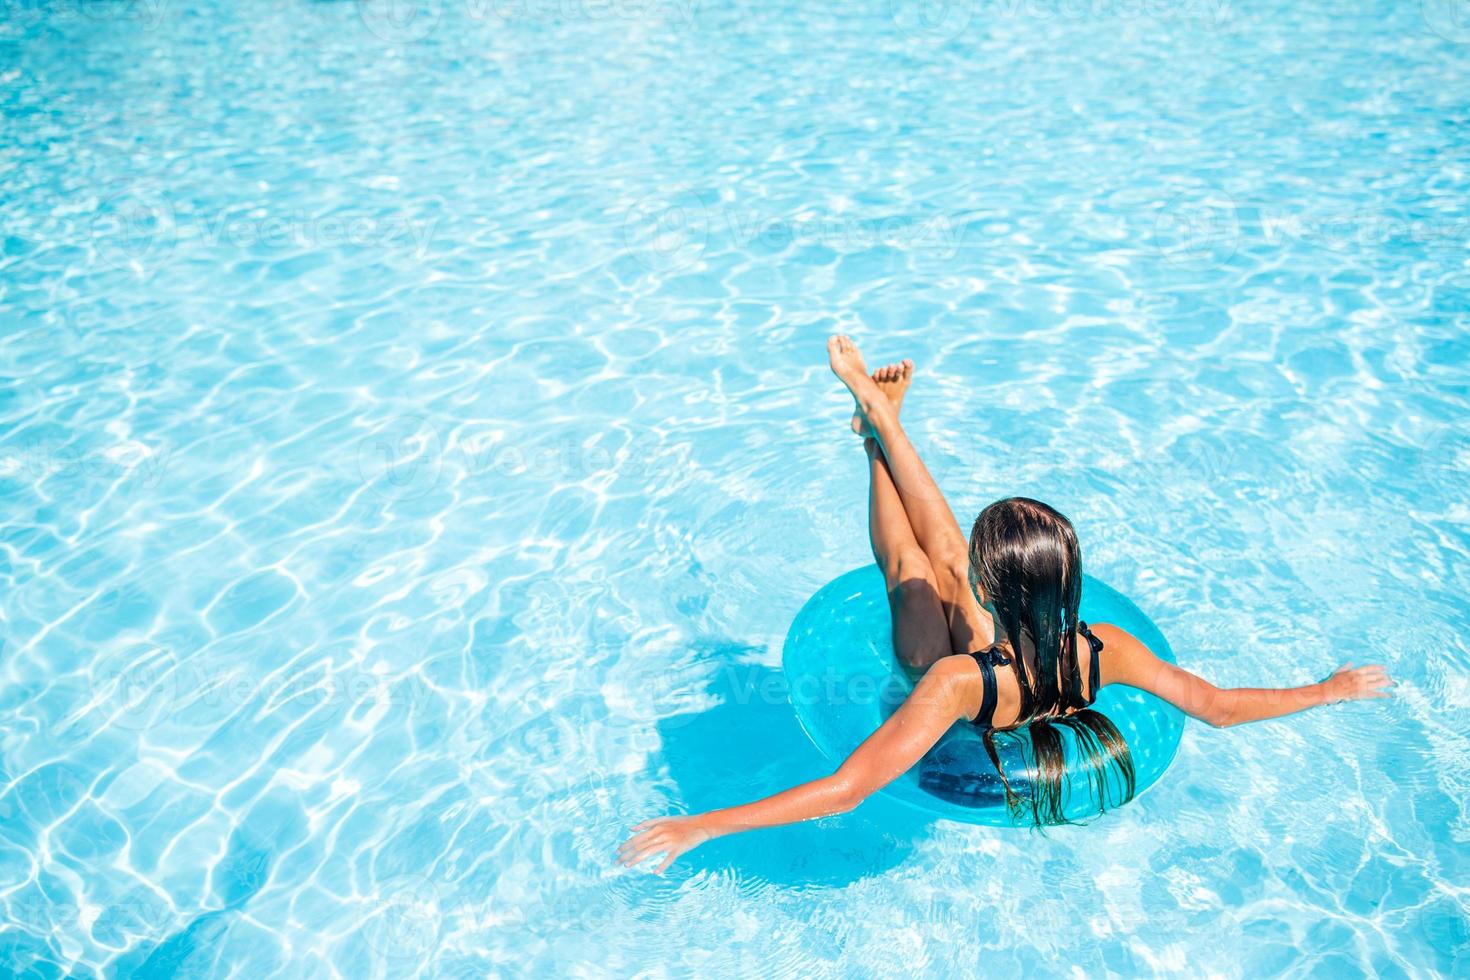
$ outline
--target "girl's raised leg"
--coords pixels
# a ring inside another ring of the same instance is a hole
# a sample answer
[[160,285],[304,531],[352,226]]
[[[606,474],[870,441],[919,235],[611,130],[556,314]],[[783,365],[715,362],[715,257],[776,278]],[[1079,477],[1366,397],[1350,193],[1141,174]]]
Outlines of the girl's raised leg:
[[994,629],[989,617],[983,613],[970,588],[967,540],[941,492],[900,425],[897,410],[875,381],[866,374],[860,353],[849,338],[839,335],[829,339],[829,356],[834,371],[853,394],[859,413],[881,450],[891,483],[901,502],[915,541],[930,564],[954,652],[968,652],[994,642]]
[[864,439],[870,477],[869,528],[874,559],[883,572],[890,606],[894,649],[900,661],[913,671],[923,672],[937,660],[952,653],[947,619],[933,568],[914,536],[885,460],[875,440]]

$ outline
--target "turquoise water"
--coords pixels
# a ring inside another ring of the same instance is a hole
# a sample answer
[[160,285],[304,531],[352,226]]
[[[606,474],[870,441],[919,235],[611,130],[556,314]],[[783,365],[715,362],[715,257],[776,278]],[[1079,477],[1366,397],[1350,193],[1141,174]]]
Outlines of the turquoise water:
[[[0,972],[31,976],[423,977],[662,975],[873,977],[893,975],[1427,976],[1467,972],[1469,457],[1470,20],[1456,3],[1016,3],[430,2],[9,0],[0,6],[0,895]],[[1388,663],[1400,696],[1231,731],[1189,726],[1171,770],[1139,800],[1093,825],[1037,835],[925,818],[882,798],[840,818],[712,843],[660,878],[614,867],[612,850],[643,817],[742,801],[826,771],[781,688],[781,640],[802,602],[838,573],[866,562],[864,462],[821,342],[834,329],[854,334],[873,358],[916,360],[908,426],[963,518],[1002,493],[1044,497],[1077,522],[1089,570],[1145,607],[1183,662],[1225,685],[1311,682],[1347,659]]]

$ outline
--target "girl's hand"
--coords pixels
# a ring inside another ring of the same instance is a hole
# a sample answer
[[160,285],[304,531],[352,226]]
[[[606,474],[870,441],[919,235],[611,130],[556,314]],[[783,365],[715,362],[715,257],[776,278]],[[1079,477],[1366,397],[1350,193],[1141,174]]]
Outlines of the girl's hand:
[[660,874],[680,855],[711,839],[712,833],[701,825],[700,816],[691,816],[660,818],[646,821],[633,828],[635,834],[619,848],[618,861],[625,866],[632,867],[651,857],[662,853],[666,855],[654,872]]
[[1388,677],[1382,665],[1370,665],[1356,668],[1349,662],[1339,668],[1322,683],[1330,703],[1371,698],[1385,698],[1391,696],[1389,689],[1397,685]]

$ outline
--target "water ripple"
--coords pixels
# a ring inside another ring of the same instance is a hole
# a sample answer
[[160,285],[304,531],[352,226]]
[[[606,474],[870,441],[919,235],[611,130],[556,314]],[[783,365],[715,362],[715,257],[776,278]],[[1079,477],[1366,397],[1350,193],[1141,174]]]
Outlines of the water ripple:
[[[942,4],[390,4],[53,4],[16,0],[0,20],[0,173],[0,500],[0,968],[19,975],[444,976],[603,974],[859,977],[907,974],[1337,975],[1457,975],[1466,972],[1470,689],[1467,310],[1466,33],[1445,4]],[[824,771],[779,691],[779,645],[794,610],[833,575],[866,559],[864,456],[844,430],[849,405],[821,364],[822,337],[854,332],[875,357],[917,360],[908,426],[961,517],[1006,492],[1050,499],[1079,524],[1090,570],[1138,599],[1182,658],[1222,684],[1304,683],[1347,659],[1384,661],[1400,679],[1399,698],[1231,732],[1191,728],[1174,769],[1147,797],[1096,825],[1038,837],[922,823],[877,801],[841,818],[712,843],[660,878],[615,869],[610,854],[632,824],[654,815],[735,803]]]

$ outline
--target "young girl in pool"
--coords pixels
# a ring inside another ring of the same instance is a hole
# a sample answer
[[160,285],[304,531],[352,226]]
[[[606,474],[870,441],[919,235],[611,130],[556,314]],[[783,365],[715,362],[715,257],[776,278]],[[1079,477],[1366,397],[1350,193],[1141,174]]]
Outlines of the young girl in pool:
[[[909,698],[833,774],[755,802],[702,814],[656,819],[641,824],[619,851],[620,862],[630,866],[661,854],[660,873],[682,854],[713,837],[844,813],[915,765],[955,722],[977,725],[1014,811],[1037,825],[1064,822],[1062,786],[1066,767],[1060,729],[1069,729],[1094,772],[1112,764],[1122,777],[1125,802],[1133,793],[1132,765],[1127,746],[1110,720],[1090,708],[1102,686],[1124,684],[1152,693],[1202,721],[1220,727],[1267,719],[1346,700],[1387,696],[1392,684],[1381,666],[1344,666],[1320,683],[1285,689],[1219,689],[1194,674],[1157,658],[1142,642],[1115,626],[1079,622],[1081,571],[1079,543],[1070,521],[1042,502],[1020,497],[996,501],[979,513],[967,542],[946,502],[900,425],[899,410],[914,367],[907,359],[869,374],[851,338],[838,335],[827,342],[831,368],[856,399],[853,428],[864,439],[870,479],[869,527],[873,554],[886,579],[895,652],[907,669],[921,676]],[[1023,795],[1012,791],[993,744],[994,733],[1029,727],[1038,777]]]

